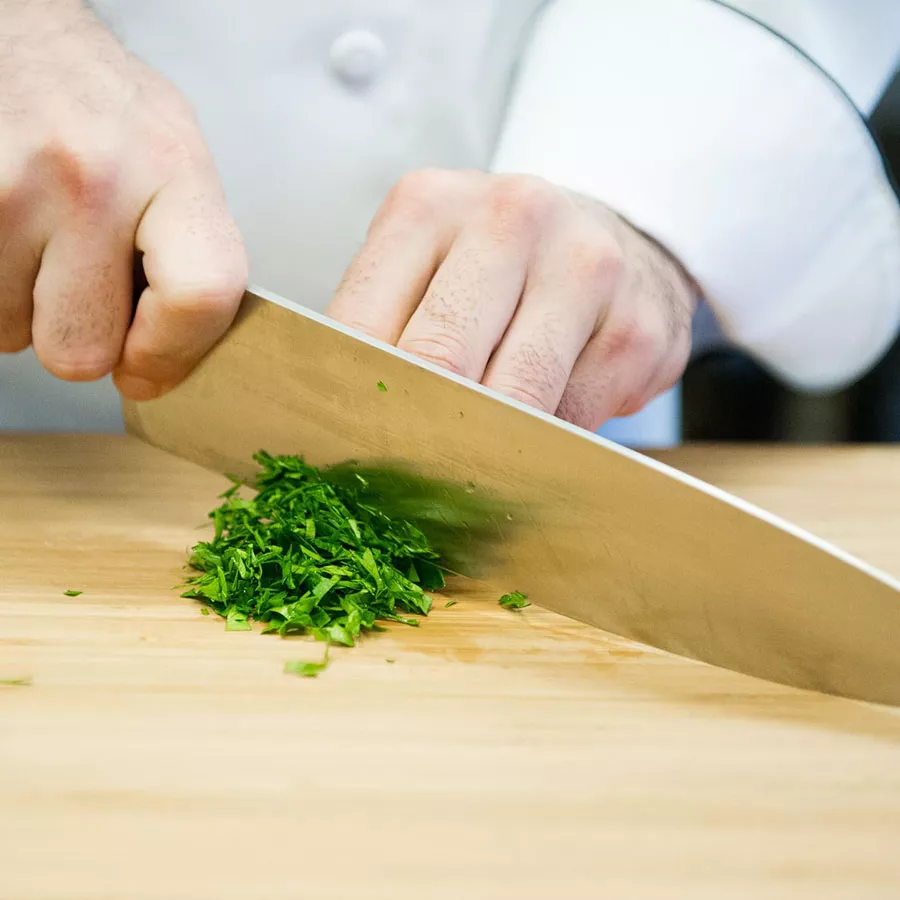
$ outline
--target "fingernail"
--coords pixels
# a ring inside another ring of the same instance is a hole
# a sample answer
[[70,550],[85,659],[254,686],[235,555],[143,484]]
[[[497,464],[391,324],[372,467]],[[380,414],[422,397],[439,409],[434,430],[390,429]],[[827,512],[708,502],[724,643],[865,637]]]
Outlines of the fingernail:
[[139,376],[121,374],[116,376],[115,383],[120,393],[136,401],[146,401],[154,399],[160,396],[163,390],[161,385]]

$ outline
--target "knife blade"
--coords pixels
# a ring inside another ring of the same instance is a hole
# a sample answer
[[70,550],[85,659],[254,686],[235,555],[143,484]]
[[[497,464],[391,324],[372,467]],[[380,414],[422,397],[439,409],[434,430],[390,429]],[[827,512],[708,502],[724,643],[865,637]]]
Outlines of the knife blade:
[[519,589],[543,607],[659,649],[787,685],[886,704],[900,704],[900,582],[785,521],[672,468],[504,397],[256,288],[247,292],[231,330],[180,387],[155,401],[123,403],[127,431],[154,445],[219,472],[252,478],[254,452],[299,454],[316,466],[394,472],[394,489],[422,501],[410,485],[436,484],[451,507],[462,496],[484,499],[468,511],[474,547],[489,550],[481,577],[500,592]]

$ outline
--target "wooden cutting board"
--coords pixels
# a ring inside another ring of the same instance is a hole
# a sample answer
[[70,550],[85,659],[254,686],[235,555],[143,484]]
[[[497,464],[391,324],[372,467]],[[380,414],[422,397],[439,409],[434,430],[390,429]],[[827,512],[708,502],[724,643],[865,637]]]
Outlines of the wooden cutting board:
[[[599,898],[611,893],[630,898],[896,898],[900,887],[900,716],[897,711],[788,689],[646,649],[532,607],[520,613],[506,611],[472,585],[417,629],[398,627],[334,656],[333,665],[316,681],[282,675],[284,660],[317,657],[321,649],[304,642],[226,631],[174,591],[188,547],[204,535],[203,524],[223,480],[125,437],[2,437],[0,444],[0,680],[31,677],[31,686],[0,686],[0,900],[127,898],[378,900]],[[900,573],[900,449],[824,449],[686,448],[659,458],[789,518],[895,575]]]

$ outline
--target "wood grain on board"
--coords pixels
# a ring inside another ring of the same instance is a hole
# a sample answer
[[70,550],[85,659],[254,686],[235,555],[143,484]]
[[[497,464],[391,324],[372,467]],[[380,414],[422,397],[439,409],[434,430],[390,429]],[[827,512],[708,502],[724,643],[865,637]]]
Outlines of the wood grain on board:
[[[31,686],[0,686],[0,899],[7,900],[126,898],[284,898],[410,900],[597,898],[614,891],[627,898],[894,898],[900,882],[900,717],[896,710],[790,689],[648,649],[534,607],[518,613],[500,609],[494,595],[463,585],[417,629],[398,627],[334,654],[333,665],[315,681],[283,675],[284,660],[319,657],[319,645],[229,631],[175,591],[188,547],[205,534],[205,518],[224,480],[127,437],[2,436],[0,449],[0,680],[31,678]],[[785,516],[898,576],[900,567],[900,449],[696,448],[661,453],[658,457]]]

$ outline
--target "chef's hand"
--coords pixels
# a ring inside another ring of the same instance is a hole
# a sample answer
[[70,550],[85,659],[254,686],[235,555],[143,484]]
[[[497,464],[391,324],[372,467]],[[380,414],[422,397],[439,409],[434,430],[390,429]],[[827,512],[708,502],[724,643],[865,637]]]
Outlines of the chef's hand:
[[490,175],[476,172],[425,170],[406,175],[393,189],[373,221],[364,245],[350,266],[327,312],[335,319],[514,398],[594,431],[610,417],[632,414],[679,380],[688,359],[697,288],[687,273],[665,251],[603,205],[534,177]]
[[[228,213],[215,169],[188,104],[169,83],[131,56],[78,0],[0,0],[0,351],[16,352],[32,344],[43,366],[59,378],[76,381],[97,379],[113,371],[118,389],[136,399],[149,399],[179,382],[231,323],[246,279],[246,259],[237,228]],[[133,312],[133,271],[135,252],[142,253],[147,285]]]

